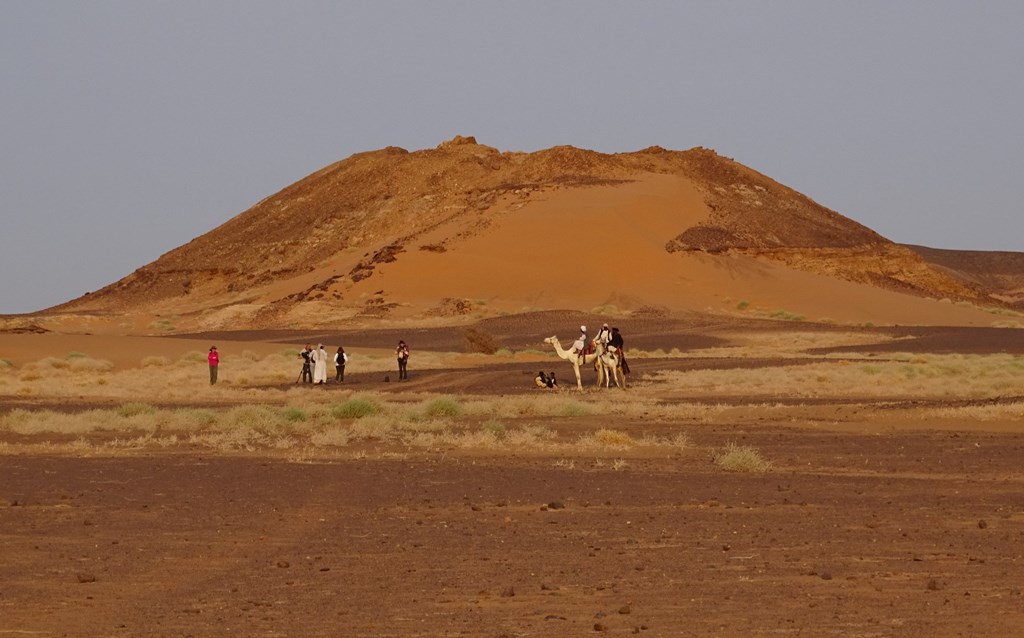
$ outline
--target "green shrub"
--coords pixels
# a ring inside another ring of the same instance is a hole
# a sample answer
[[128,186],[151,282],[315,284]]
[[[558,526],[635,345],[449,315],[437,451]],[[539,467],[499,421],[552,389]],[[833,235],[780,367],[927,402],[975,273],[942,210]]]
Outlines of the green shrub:
[[577,402],[570,402],[561,407],[558,415],[568,417],[585,416],[590,414],[590,408],[584,404]]
[[227,419],[230,424],[237,428],[247,428],[261,432],[277,432],[280,424],[279,414],[278,410],[270,406],[248,404],[235,407],[228,411]]
[[425,407],[424,412],[427,417],[432,418],[453,418],[459,416],[462,412],[462,406],[457,400],[451,397],[440,397],[429,402]]
[[373,416],[381,413],[382,409],[379,404],[369,399],[357,397],[353,397],[343,402],[332,405],[330,411],[333,417],[340,419],[357,419],[369,416]]
[[281,409],[281,418],[285,421],[290,423],[303,422],[307,420],[308,416],[304,410],[296,407],[289,406]]
[[178,416],[184,420],[189,426],[204,427],[212,426],[217,423],[218,419],[217,413],[209,409],[195,408],[186,408],[178,411]]

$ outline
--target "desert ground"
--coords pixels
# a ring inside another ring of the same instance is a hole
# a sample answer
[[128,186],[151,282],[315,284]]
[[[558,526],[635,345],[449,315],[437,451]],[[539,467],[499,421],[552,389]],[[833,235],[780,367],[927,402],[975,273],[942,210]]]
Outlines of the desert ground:
[[[584,392],[576,392],[571,367],[542,342],[553,334],[568,344],[580,322],[599,327],[601,315],[554,311],[517,314],[467,324],[351,330],[218,332],[162,337],[0,333],[0,636],[552,636],[599,635],[698,636],[1012,636],[1024,625],[1024,331],[1015,328],[842,325],[771,318],[700,315],[619,317],[631,369],[626,389],[595,387],[595,371],[583,369]],[[350,352],[344,383],[298,384],[298,348],[308,342]],[[392,353],[399,337],[411,344],[410,380],[398,383]],[[221,351],[220,381],[209,386],[205,353],[212,343]],[[562,385],[557,392],[533,388],[536,371],[556,371]]]

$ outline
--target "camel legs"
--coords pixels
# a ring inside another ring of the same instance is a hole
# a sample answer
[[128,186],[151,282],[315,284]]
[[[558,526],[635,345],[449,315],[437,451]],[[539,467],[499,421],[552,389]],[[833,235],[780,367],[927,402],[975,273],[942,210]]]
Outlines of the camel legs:
[[602,359],[600,366],[600,373],[599,378],[603,378],[605,388],[610,388],[611,379],[608,373],[608,368],[605,362]]
[[609,388],[613,380],[618,388],[625,389],[625,375],[621,368],[620,362],[620,358],[613,354],[609,353],[601,356],[599,360],[599,372],[598,370],[599,382],[603,377],[605,381],[605,387]]
[[600,355],[599,362],[599,383],[602,378],[604,379],[606,388],[610,388],[611,383],[613,379],[617,387],[624,388],[623,384],[620,384],[619,377],[617,373],[619,359],[615,355],[608,353]]

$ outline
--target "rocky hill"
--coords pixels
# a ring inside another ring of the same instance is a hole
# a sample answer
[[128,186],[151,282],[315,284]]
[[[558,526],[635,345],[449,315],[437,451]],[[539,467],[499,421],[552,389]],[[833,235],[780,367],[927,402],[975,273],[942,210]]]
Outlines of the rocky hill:
[[[422,252],[437,256],[443,273],[443,257],[477,236],[511,231],[505,221],[557,193],[564,198],[602,190],[610,197],[653,176],[670,176],[700,195],[697,202],[667,199],[662,204],[664,223],[675,230],[641,250],[683,255],[740,256],[845,281],[861,283],[920,296],[997,303],[991,279],[954,273],[914,249],[902,246],[747,167],[703,147],[680,152],[654,147],[631,153],[606,154],[564,146],[531,153],[498,151],[469,137],[457,137],[432,149],[411,152],[395,147],[357,154],[324,168],[265,199],[230,220],[107,287],[44,312],[49,315],[72,314],[111,315],[137,313],[177,317],[180,324],[207,327],[261,328],[323,323],[325,314],[382,316],[402,304],[384,291],[403,287],[383,274],[385,267]],[[600,269],[612,264],[580,265],[583,249],[596,231],[566,217],[560,231],[575,237],[580,250],[566,252],[565,263],[551,264],[551,272],[562,273],[567,281],[600,276]],[[449,293],[440,283],[433,300],[404,308],[407,316],[427,316],[448,304],[466,304],[455,284]],[[535,228],[525,227],[507,241],[522,241],[522,259],[531,260],[528,238]],[[493,273],[495,285],[516,273],[500,268]],[[672,272],[644,272],[643,278],[674,277]],[[316,303],[317,313],[305,312],[302,305]],[[549,216],[553,225],[561,221],[557,210]],[[517,307],[509,301],[501,312]]]
[[1024,309],[1024,253],[1004,251],[977,251],[937,249],[914,245],[905,246],[918,254],[930,265],[940,272],[945,273],[968,286],[987,291],[992,298],[999,299],[1016,308]]

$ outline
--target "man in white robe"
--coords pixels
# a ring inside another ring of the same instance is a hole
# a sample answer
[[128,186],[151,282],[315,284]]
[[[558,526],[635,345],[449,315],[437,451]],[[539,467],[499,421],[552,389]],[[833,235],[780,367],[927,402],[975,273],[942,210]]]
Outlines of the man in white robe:
[[318,349],[314,352],[315,362],[313,378],[315,384],[326,384],[327,380],[327,369],[328,355],[322,344],[318,344]]

